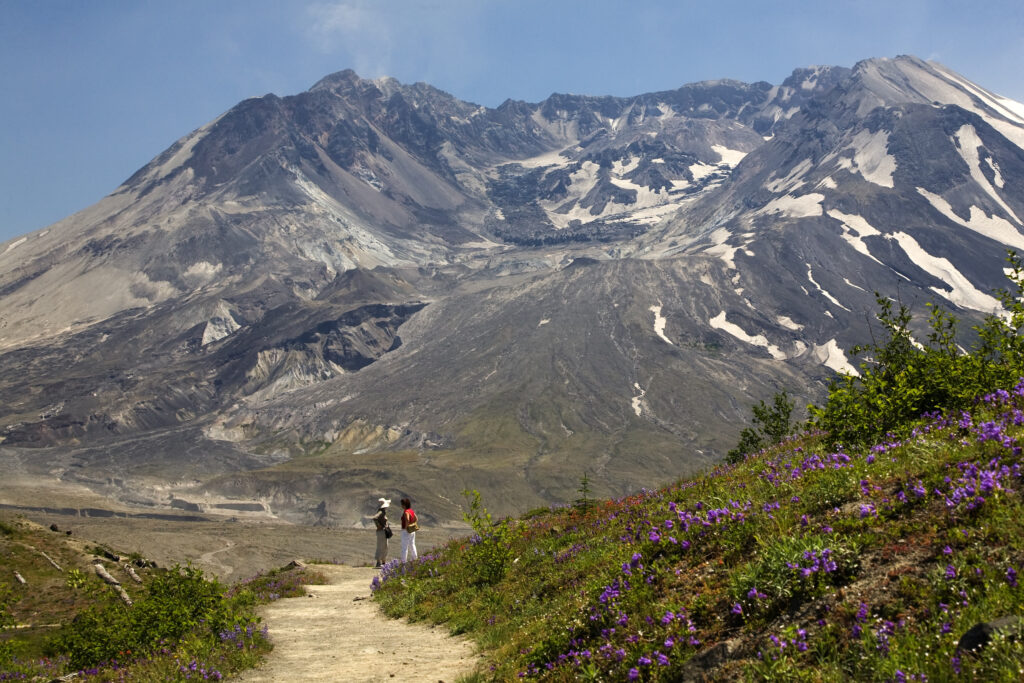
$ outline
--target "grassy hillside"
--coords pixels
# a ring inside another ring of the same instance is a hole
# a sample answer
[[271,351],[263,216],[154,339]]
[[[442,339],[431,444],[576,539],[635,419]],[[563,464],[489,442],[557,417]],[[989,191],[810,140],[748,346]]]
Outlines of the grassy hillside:
[[[300,570],[271,572],[229,588],[192,567],[157,568],[137,555],[126,556],[69,535],[57,529],[46,529],[15,516],[0,518],[0,667],[0,680],[50,680],[78,672],[74,680],[135,681],[220,680],[233,672],[254,666],[272,648],[255,612],[256,605],[303,592],[302,585],[317,580],[316,574]],[[97,563],[119,582],[132,603],[130,607],[96,573]]]
[[1019,680],[1024,678],[1024,590],[1018,584],[1018,570],[1024,570],[1024,504],[1021,462],[1024,437],[1024,301],[1024,268],[1011,252],[1009,273],[1015,292],[997,292],[1005,311],[976,328],[971,351],[961,350],[955,317],[933,307],[926,346],[914,340],[909,310],[880,295],[876,343],[853,351],[868,356],[858,374],[837,377],[823,406],[812,407],[813,429],[744,457],[744,453],[789,432],[789,404],[783,392],[773,408],[761,403],[730,464],[662,488],[619,500],[588,501],[585,478],[577,505],[494,522],[475,494],[466,513],[477,534],[471,539],[454,541],[416,563],[387,565],[374,596],[388,613],[441,622],[476,639],[489,661],[479,680],[785,680]]
[[860,448],[831,448],[824,434],[804,434],[732,465],[627,498],[540,512],[495,524],[479,505],[469,511],[479,535],[452,542],[416,563],[389,565],[374,595],[388,613],[441,622],[476,639],[488,657],[480,679],[627,680],[677,681],[693,677],[816,680],[979,680],[1018,680],[1024,667],[1024,642],[1000,637],[980,654],[957,652],[958,639],[975,624],[1009,615],[1024,615],[1024,594],[1016,573],[1024,568],[1024,503],[1020,445],[1024,443],[1024,384],[987,395],[968,410],[930,414],[909,426],[904,438],[890,436]]

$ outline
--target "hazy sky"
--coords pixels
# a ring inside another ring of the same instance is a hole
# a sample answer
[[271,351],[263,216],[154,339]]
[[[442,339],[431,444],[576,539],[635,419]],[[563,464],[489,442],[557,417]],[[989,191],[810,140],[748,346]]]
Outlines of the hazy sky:
[[938,61],[996,93],[1024,102],[1024,0],[810,0],[319,0],[0,0],[0,241],[46,226],[99,200],[181,136],[211,120],[248,96],[301,93],[326,74],[351,67],[364,77],[391,75],[405,83],[424,81],[471,102],[494,107],[507,98],[537,102],[553,92],[626,95],[675,88],[694,81],[721,78],[779,83],[795,68],[819,63],[851,66],[860,59],[911,54]]

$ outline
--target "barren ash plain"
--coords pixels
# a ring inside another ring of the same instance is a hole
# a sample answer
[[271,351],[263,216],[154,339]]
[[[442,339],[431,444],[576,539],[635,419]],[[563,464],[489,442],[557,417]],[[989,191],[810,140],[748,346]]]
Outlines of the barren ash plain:
[[[228,584],[244,580],[264,571],[280,567],[295,559],[361,566],[372,565],[375,540],[372,525],[365,528],[300,525],[279,520],[269,513],[233,511],[228,514],[207,511],[197,512],[129,505],[103,497],[85,487],[29,474],[6,472],[0,492],[0,517],[20,516],[44,526],[56,525],[60,532],[70,532],[77,538],[105,546],[118,553],[137,553],[161,566],[190,564]],[[424,528],[417,535],[417,548],[421,554],[453,537],[468,534],[468,525],[454,523]],[[401,548],[396,538],[391,542],[389,556],[397,557]]]

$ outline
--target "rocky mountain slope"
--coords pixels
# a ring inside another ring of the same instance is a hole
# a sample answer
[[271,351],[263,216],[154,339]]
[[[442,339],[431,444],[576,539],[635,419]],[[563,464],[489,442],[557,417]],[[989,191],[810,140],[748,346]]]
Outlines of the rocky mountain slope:
[[0,245],[0,425],[4,468],[82,482],[111,495],[153,506],[184,498],[203,506],[240,498],[291,520],[357,524],[380,492],[410,495],[438,519],[456,517],[462,489],[480,488],[500,513],[573,498],[584,472],[600,494],[618,495],[706,465],[732,446],[752,403],[784,388],[802,399],[815,399],[833,371],[853,369],[842,349],[867,339],[875,289],[917,306],[934,299],[968,320],[994,311],[1005,249],[1024,245],[1024,106],[991,93],[937,64],[903,57],[797,70],[781,85],[714,81],[629,98],[553,95],[539,104],[511,101],[489,110],[425,85],[333,73],[299,96],[249,99],[170,147],[98,204],[49,228]]

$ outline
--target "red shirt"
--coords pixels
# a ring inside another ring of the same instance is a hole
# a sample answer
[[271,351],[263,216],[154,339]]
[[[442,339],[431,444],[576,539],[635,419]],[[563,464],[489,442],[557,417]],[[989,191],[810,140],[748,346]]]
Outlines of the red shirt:
[[407,525],[416,521],[416,514],[412,508],[408,508],[408,509],[404,511],[401,519],[402,529],[407,528]]

